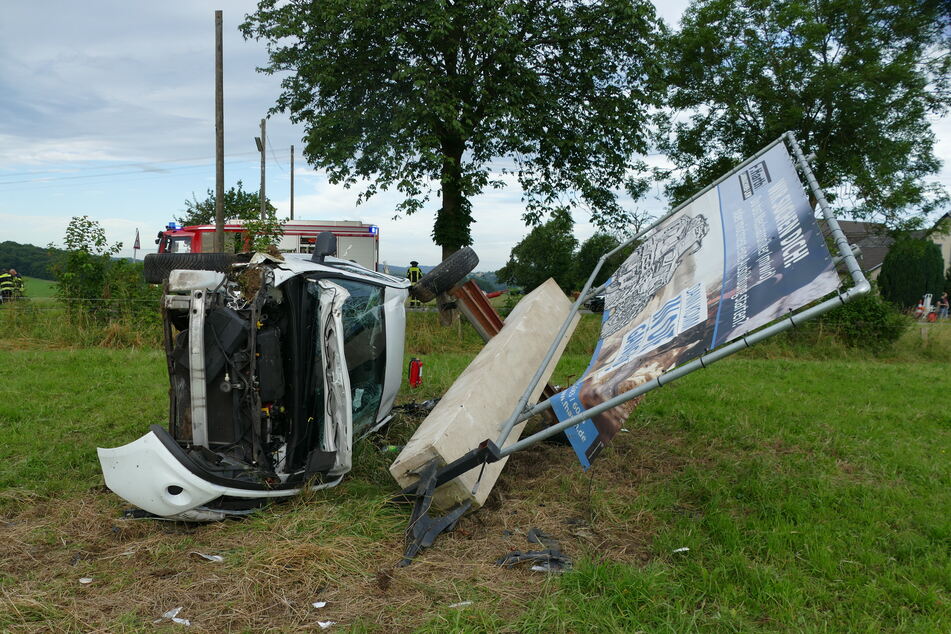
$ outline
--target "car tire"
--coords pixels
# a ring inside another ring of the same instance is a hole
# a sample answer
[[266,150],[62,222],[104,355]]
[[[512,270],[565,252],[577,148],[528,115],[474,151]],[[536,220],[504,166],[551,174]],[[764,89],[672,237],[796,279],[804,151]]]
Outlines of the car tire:
[[428,302],[434,299],[437,295],[447,292],[473,270],[479,261],[478,257],[471,247],[465,247],[452,254],[426,274],[410,289],[410,293],[413,298],[423,302]]
[[144,259],[144,278],[147,283],[158,284],[167,279],[171,271],[180,269],[191,270],[202,270],[228,272],[231,266],[236,260],[236,256],[232,254],[218,253],[161,253],[146,255]]

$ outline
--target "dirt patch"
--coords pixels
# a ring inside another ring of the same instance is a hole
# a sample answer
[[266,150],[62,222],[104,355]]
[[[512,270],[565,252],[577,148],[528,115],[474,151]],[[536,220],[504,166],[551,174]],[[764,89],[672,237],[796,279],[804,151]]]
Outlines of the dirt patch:
[[[191,620],[191,631],[249,631],[318,629],[318,619],[384,631],[409,631],[454,609],[450,605],[467,601],[497,614],[518,615],[529,601],[551,589],[558,579],[523,568],[502,569],[494,562],[511,550],[531,550],[525,534],[536,527],[558,540],[564,553],[573,558],[611,559],[636,564],[647,560],[656,521],[634,503],[646,485],[671,475],[686,463],[676,451],[678,440],[642,429],[620,435],[588,474],[582,473],[568,445],[543,444],[512,457],[485,508],[462,519],[454,532],[443,536],[408,568],[398,568],[409,507],[389,505],[378,496],[361,494],[361,479],[347,489],[322,493],[270,508],[250,520],[201,525],[120,519],[122,504],[113,494],[94,490],[67,500],[34,499],[22,501],[0,524],[0,630],[108,630],[147,627],[169,609],[182,606],[179,617]],[[220,554],[225,560],[215,564],[191,553]]]

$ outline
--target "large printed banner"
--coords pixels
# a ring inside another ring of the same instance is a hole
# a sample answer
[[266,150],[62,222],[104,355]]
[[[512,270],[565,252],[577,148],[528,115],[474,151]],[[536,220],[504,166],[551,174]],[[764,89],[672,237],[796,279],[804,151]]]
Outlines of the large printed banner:
[[[606,294],[601,336],[588,369],[577,383],[555,397],[553,410],[562,421],[653,379],[667,371],[809,303],[838,288],[839,279],[792,162],[783,144],[779,142],[753,163],[742,168],[653,229],[613,276]],[[585,470],[619,430],[636,403],[628,402],[567,429],[566,433]]]

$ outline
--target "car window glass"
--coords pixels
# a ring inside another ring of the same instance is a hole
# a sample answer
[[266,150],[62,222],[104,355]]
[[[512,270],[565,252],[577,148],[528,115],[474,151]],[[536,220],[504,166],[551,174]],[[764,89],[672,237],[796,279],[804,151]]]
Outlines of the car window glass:
[[385,326],[383,304],[383,288],[378,286],[352,280],[334,279],[335,283],[345,288],[351,295],[343,305],[343,318],[345,353],[350,378],[353,409],[353,431],[355,438],[375,423],[381,400],[385,370]]

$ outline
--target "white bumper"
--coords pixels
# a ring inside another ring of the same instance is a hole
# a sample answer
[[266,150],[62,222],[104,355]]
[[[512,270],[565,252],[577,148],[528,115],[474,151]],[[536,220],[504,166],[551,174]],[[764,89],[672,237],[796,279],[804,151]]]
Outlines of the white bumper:
[[[284,497],[297,494],[301,489],[263,490],[251,490],[227,487],[209,482],[191,472],[177,460],[152,431],[133,442],[117,448],[97,448],[98,454],[107,487],[121,497],[137,507],[159,516],[168,517],[178,516],[223,496],[254,499]],[[331,483],[324,483],[314,488],[323,488],[337,484],[337,480]],[[190,519],[187,514],[181,519]]]

